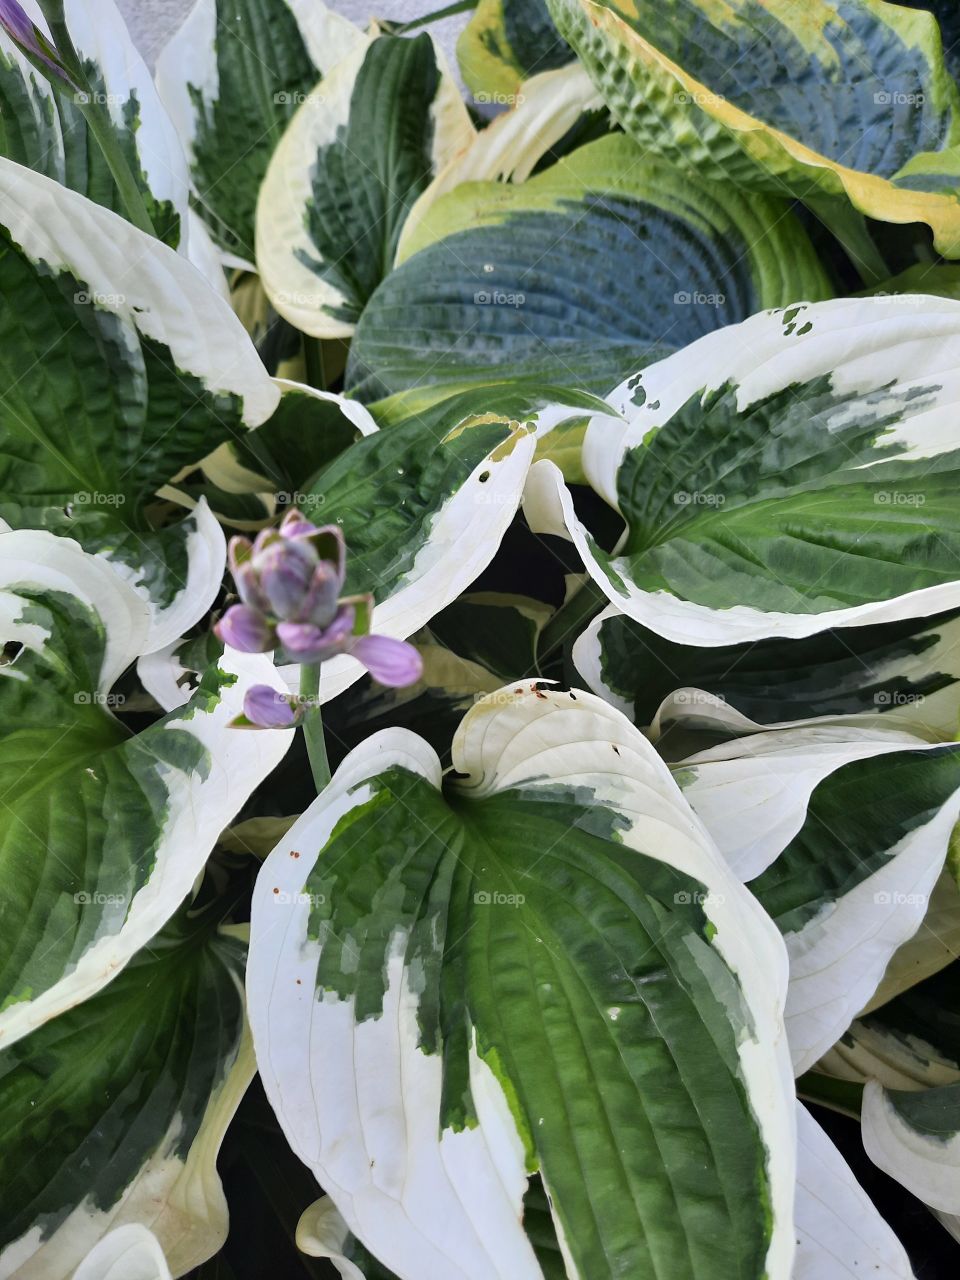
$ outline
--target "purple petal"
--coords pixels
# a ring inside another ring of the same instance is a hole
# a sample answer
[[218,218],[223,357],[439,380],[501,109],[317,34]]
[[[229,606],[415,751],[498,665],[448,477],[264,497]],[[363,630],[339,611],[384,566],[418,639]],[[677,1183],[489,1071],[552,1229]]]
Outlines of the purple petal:
[[254,558],[253,565],[258,577],[259,586],[269,602],[271,614],[281,619],[289,619],[297,615],[311,584],[314,571],[317,566],[317,556],[309,544],[276,539]]
[[325,561],[321,561],[314,570],[308,589],[304,596],[296,613],[290,620],[300,623],[309,623],[322,628],[327,627],[333,622],[337,614],[338,599],[341,583],[333,565]]
[[349,649],[353,630],[354,610],[348,607],[339,610],[332,623],[326,628],[307,623],[282,622],[277,627],[277,635],[284,648],[293,659],[308,663],[326,660]]
[[317,531],[316,526],[306,519],[297,508],[292,508],[285,513],[279,527],[279,532],[284,538],[309,537]]
[[214,627],[214,632],[225,644],[243,652],[259,653],[269,651],[275,647],[276,641],[274,630],[270,623],[259,611],[245,604],[240,604],[231,607]]
[[298,719],[297,713],[292,704],[290,696],[279,692],[268,685],[254,685],[245,693],[243,708],[244,715],[254,724],[262,728],[286,728],[294,726]]
[[422,674],[423,667],[421,655],[415,647],[406,642],[376,635],[366,635],[356,639],[349,650],[369,671],[377,682],[390,687],[401,687],[415,683]]

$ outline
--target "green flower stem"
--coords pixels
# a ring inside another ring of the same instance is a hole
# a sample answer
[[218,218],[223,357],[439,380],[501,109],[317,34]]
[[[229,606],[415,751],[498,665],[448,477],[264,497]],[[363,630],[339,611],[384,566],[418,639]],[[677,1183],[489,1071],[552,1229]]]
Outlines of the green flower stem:
[[306,713],[302,724],[308,756],[314,781],[318,794],[326,787],[330,780],[331,775],[326,748],[319,697],[321,663],[300,665],[300,695],[306,705]]
[[457,14],[473,10],[477,8],[479,0],[455,0],[455,2],[402,24],[392,26],[393,34],[400,35],[432,22]]
[[327,385],[322,340],[305,335],[303,341],[304,360],[306,380],[309,385],[319,390],[327,390]]

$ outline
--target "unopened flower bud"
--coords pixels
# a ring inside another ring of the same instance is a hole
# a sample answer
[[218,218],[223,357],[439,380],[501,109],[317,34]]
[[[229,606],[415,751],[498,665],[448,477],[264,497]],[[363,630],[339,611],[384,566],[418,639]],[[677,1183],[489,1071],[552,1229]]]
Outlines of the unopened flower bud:
[[276,646],[276,637],[274,629],[267,618],[257,610],[244,603],[230,607],[214,628],[214,632],[223,643],[243,652],[257,653],[269,651]]

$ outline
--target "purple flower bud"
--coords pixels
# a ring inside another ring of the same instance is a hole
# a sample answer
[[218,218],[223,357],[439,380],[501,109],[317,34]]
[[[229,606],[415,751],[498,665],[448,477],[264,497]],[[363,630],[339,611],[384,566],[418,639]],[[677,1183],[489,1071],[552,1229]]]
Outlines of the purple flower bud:
[[291,620],[300,623],[309,623],[322,628],[329,626],[337,615],[338,599],[342,581],[334,565],[327,561],[321,561],[314,570],[309,587]]
[[378,635],[365,635],[354,640],[350,651],[368,670],[375,680],[388,687],[403,687],[414,683],[420,678],[423,668],[421,655],[415,647],[406,642]]
[[255,609],[245,604],[231,606],[214,628],[214,632],[225,644],[243,652],[259,653],[268,651],[276,647],[276,639],[273,627],[265,617]]
[[260,552],[255,552],[252,566],[258,578],[259,586],[269,603],[269,613],[280,619],[289,619],[297,615],[310,587],[318,557],[308,543],[274,537]]
[[244,715],[255,726],[261,728],[292,728],[303,717],[292,696],[281,693],[267,685],[253,685],[245,694],[243,707]]
[[56,59],[56,51],[49,40],[29,17],[17,0],[0,0],[0,24],[22,51],[38,59],[60,78],[72,84],[62,65]]
[[325,628],[308,623],[282,622],[277,626],[277,636],[290,657],[302,663],[321,662],[348,650],[352,639],[355,614],[352,606],[340,607],[332,623]]

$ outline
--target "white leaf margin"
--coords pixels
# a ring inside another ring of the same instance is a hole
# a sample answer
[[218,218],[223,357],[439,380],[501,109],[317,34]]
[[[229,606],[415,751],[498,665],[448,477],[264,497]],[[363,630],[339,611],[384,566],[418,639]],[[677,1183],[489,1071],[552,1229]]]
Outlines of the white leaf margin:
[[88,1254],[74,1273],[73,1280],[172,1280],[170,1270],[159,1243],[147,1227],[138,1224],[130,1224],[117,1228],[102,1239]]
[[947,1138],[931,1137],[912,1127],[894,1108],[884,1087],[875,1079],[864,1086],[861,1114],[861,1130],[864,1147],[872,1162],[923,1202],[939,1213],[954,1216],[960,1214],[960,1131]]
[[[371,780],[395,765],[417,773],[439,788],[441,764],[430,746],[408,730],[392,729],[374,735],[347,756],[331,783],[270,854],[255,885],[247,982],[249,1008],[263,1084],[293,1149],[318,1175],[350,1230],[404,1280],[540,1280],[542,1275],[520,1222],[526,1179],[524,1151],[501,1086],[481,1058],[471,1055],[471,1082],[481,1119],[478,1129],[436,1136],[441,1063],[417,1050],[416,997],[403,970],[403,939],[399,936],[391,954],[383,1017],[356,1024],[352,1002],[314,995],[319,944],[306,934],[311,904],[303,886],[336,823],[371,796]],[[771,1280],[788,1280],[792,1267],[795,1148],[793,1085],[781,1015],[788,976],[783,942],[771,921],[730,872],[653,749],[626,719],[593,695],[544,692],[536,682],[501,689],[474,705],[454,738],[453,763],[462,793],[480,796],[521,784],[532,789],[571,777],[595,790],[597,800],[632,820],[620,837],[629,847],[670,849],[664,860],[703,881],[710,890],[703,908],[717,931],[712,941],[740,982],[755,1020],[755,1039],[746,1037],[739,1047],[741,1068],[769,1153],[776,1223],[766,1263]],[[617,745],[614,767],[599,764],[596,744]]]
[[[915,294],[795,304],[764,312],[711,333],[642,371],[645,400],[641,409],[632,404],[636,378],[628,379],[607,398],[623,423],[598,415],[588,423],[583,446],[583,467],[595,491],[618,510],[616,475],[626,452],[663,425],[696,392],[709,392],[731,381],[737,384],[737,406],[741,409],[791,383],[830,374],[837,393],[875,392],[895,382],[898,390],[927,385],[934,377],[941,389],[923,409],[885,433],[884,443],[904,445],[906,451],[892,456],[890,465],[928,458],[954,446],[956,410],[960,386],[960,302]],[[886,600],[813,614],[767,612],[741,604],[718,610],[679,598],[666,591],[644,592],[625,582],[623,591],[598,564],[558,467],[544,459],[531,470],[530,510],[544,530],[565,528],[597,584],[623,612],[669,640],[707,647],[772,637],[801,638],[828,628],[870,624],[935,613],[960,605],[960,580],[920,589]],[[873,463],[874,471],[881,474],[885,463]]]

